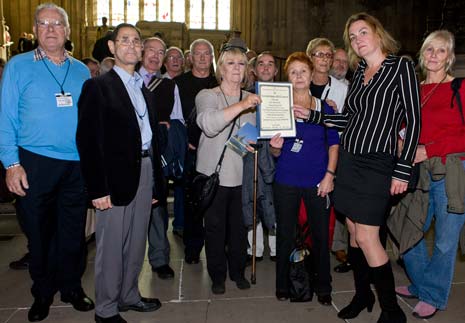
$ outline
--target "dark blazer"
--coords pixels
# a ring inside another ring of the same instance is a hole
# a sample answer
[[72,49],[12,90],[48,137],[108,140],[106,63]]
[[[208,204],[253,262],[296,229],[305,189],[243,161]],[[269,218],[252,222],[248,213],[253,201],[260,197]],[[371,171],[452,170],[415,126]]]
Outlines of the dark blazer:
[[[129,204],[135,196],[138,188],[141,164],[141,135],[134,108],[123,82],[115,71],[111,71],[99,77],[90,79],[85,82],[78,103],[78,109],[77,144],[81,160],[81,166],[90,199],[95,199],[110,195],[112,203],[117,206],[124,206]],[[142,91],[144,95],[146,103],[153,135],[152,146],[153,154],[152,161],[155,186],[152,196],[159,201],[165,199],[165,190],[162,172],[160,155],[156,138],[158,132],[158,123],[154,111],[152,94],[143,87]]]

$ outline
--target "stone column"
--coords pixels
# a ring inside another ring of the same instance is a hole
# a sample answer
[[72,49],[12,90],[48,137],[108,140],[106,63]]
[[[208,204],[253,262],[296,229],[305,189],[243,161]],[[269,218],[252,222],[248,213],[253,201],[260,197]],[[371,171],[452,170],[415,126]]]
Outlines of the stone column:
[[0,32],[1,30],[0,43],[1,47],[0,48],[0,57],[6,60],[8,59],[8,55],[7,48],[5,45],[6,41],[5,36],[4,30],[5,32],[5,20],[3,10],[3,0],[0,0]]

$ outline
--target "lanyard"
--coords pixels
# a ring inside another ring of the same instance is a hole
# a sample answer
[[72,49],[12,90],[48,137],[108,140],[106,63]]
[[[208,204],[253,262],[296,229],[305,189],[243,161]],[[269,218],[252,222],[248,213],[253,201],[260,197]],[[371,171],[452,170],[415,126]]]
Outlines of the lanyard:
[[64,95],[65,93],[63,87],[64,84],[67,78],[70,67],[70,61],[68,58],[68,64],[65,76],[62,83],[59,82],[53,73],[48,66],[45,61],[45,59],[42,59],[43,62],[46,68],[56,82],[59,86],[61,91],[61,94]]
[[327,98],[329,94],[331,87],[331,77],[328,76],[329,81],[328,82],[328,89],[324,98],[324,99],[321,100],[324,101],[327,99]]

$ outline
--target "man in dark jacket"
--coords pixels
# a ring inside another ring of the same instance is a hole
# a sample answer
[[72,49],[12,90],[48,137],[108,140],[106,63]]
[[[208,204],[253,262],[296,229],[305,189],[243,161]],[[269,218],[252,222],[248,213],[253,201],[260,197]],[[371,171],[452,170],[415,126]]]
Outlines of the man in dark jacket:
[[81,97],[78,104],[79,112],[77,135],[77,142],[82,164],[82,169],[90,198],[97,210],[96,233],[97,254],[95,259],[96,323],[122,323],[126,322],[118,313],[130,310],[145,312],[157,310],[161,305],[160,300],[141,297],[138,287],[138,277],[142,267],[151,208],[152,204],[165,198],[161,169],[161,164],[156,137],[158,125],[152,104],[151,93],[144,88],[142,78],[135,70],[136,65],[141,58],[142,50],[140,31],[130,24],[119,24],[108,44],[115,57],[115,67],[103,76],[89,80],[84,84]]
[[208,41],[204,39],[196,39],[190,46],[191,55],[193,64],[192,70],[179,76],[174,79],[179,88],[179,92],[181,100],[183,113],[187,125],[188,137],[188,149],[184,166],[184,211],[184,234],[183,238],[185,246],[185,261],[189,264],[195,264],[199,263],[200,254],[204,244],[204,232],[203,219],[198,217],[194,216],[195,211],[192,204],[192,190],[191,182],[195,174],[196,152],[201,132],[195,121],[195,96],[203,89],[216,87],[218,85],[215,77],[211,72],[212,63],[214,59],[214,52],[213,45]]

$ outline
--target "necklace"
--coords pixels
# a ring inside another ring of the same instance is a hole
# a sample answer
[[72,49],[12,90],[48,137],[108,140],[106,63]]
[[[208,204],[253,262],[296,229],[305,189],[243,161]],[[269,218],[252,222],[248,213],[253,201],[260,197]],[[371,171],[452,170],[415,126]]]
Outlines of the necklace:
[[[219,86],[219,88],[222,94],[227,105],[227,106],[231,106],[230,105],[227,99],[226,98],[225,94],[221,86]],[[242,90],[240,90],[239,99],[238,103],[239,102],[242,101]]]
[[[228,107],[230,106],[230,105],[221,86],[219,86],[219,88],[221,92]],[[236,116],[233,121],[233,125],[232,128],[234,128],[236,124],[236,119],[240,118],[240,116]],[[240,90],[239,100],[238,102],[242,101],[242,90]],[[240,122],[239,123],[240,125]]]
[[428,102],[431,97],[435,92],[437,89],[439,85],[443,83],[447,76],[447,72],[446,74],[442,80],[433,87],[431,91],[424,95],[422,100],[421,103],[421,107],[422,107]]

